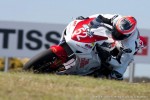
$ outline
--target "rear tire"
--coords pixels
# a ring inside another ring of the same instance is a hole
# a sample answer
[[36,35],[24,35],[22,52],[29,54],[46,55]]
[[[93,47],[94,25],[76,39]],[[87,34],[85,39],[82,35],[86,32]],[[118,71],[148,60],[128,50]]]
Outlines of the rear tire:
[[45,50],[42,52],[33,57],[24,65],[23,70],[28,71],[33,71],[35,73],[49,73],[57,70],[57,68],[52,68],[51,65],[52,65],[54,60],[58,58],[57,57],[50,49],[46,50]]

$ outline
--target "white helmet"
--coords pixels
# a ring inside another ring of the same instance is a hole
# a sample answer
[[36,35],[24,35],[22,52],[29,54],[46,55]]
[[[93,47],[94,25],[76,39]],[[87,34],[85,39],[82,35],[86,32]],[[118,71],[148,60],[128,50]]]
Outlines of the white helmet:
[[129,37],[130,35],[131,37],[131,35],[136,28],[137,22],[135,18],[131,16],[123,16],[125,17],[118,18],[116,22],[113,24],[112,37],[116,40],[123,40]]

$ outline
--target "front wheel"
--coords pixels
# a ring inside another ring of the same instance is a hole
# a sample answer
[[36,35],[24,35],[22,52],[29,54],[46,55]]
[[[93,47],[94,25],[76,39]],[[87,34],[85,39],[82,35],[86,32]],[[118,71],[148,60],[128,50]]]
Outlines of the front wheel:
[[32,58],[24,65],[23,70],[28,71],[32,71],[36,73],[49,73],[57,70],[58,69],[58,65],[57,67],[52,65],[55,63],[54,62],[58,60],[59,60],[57,56],[49,49],[47,50],[46,50],[38,54]]

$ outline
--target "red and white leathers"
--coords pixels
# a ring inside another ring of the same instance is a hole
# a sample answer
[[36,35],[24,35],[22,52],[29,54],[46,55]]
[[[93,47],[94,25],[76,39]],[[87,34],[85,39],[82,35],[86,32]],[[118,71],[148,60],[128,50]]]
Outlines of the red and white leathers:
[[[122,54],[120,59],[119,60],[121,61],[118,61],[115,57],[111,57],[111,59],[107,62],[113,67],[113,71],[110,75],[111,78],[117,79],[121,79],[123,78],[123,74],[124,74],[127,68],[127,67],[130,63],[131,62],[134,60],[134,56],[135,52],[137,52],[140,47],[140,40],[139,36],[140,38],[139,32],[137,28],[138,27],[136,27],[131,35],[132,36],[130,36],[126,39],[122,40],[118,41],[120,40],[113,40],[116,41],[115,44],[119,51],[120,47],[124,49],[129,49],[133,52],[127,53],[123,52],[125,53]],[[89,17],[96,17],[96,18],[100,15],[102,15],[104,18],[109,19],[110,19],[112,24],[111,26],[113,27],[113,24],[116,23],[117,20],[123,17],[121,15],[113,14],[95,14],[97,15],[93,15]],[[103,22],[95,20],[91,23],[94,25],[97,25],[101,23],[106,24],[108,23],[105,23],[102,21]]]

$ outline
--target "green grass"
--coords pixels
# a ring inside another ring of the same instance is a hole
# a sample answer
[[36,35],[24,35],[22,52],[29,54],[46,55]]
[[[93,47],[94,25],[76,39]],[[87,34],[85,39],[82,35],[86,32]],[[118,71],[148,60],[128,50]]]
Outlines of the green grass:
[[0,100],[150,100],[150,83],[130,83],[123,81],[105,80],[92,78],[90,77],[70,76],[62,76],[46,74],[37,74],[20,72],[16,72],[14,73],[10,72],[8,73],[0,72]]

